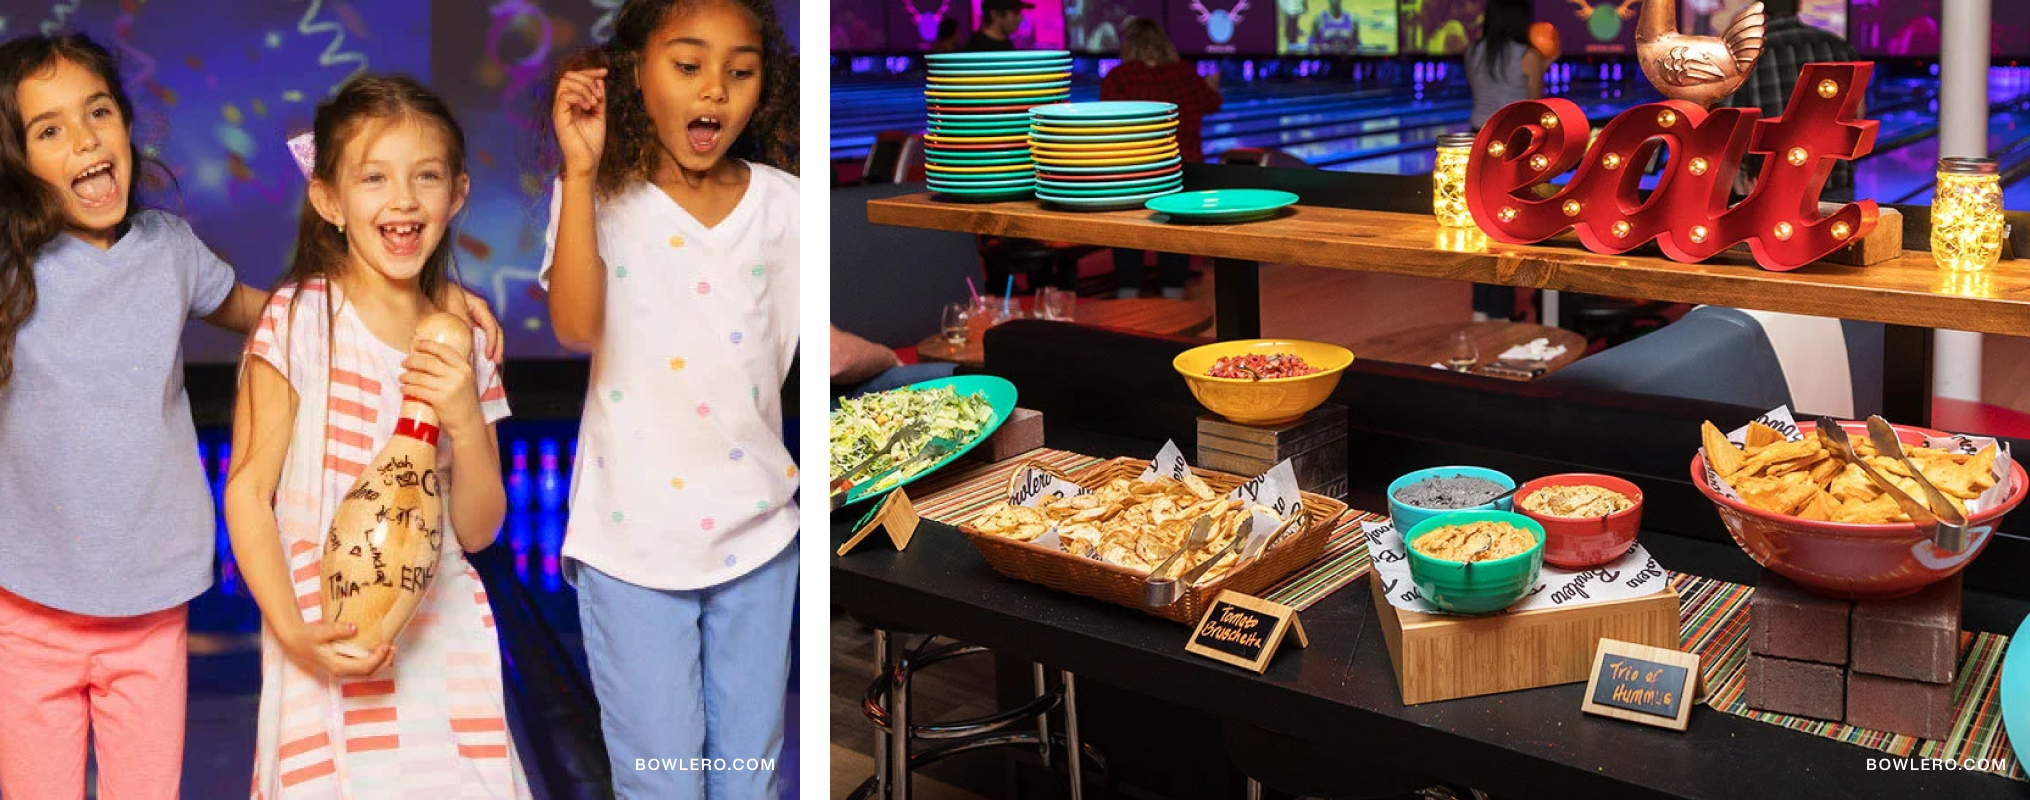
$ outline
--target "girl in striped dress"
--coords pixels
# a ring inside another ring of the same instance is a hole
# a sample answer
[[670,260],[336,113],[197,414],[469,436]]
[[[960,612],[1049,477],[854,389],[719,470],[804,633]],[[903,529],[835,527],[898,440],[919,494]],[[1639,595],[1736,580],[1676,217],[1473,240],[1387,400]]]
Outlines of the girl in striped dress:
[[[316,114],[310,191],[290,272],[274,293],[247,348],[235,418],[235,465],[227,490],[227,519],[236,556],[264,616],[263,672],[252,796],[258,800],[528,798],[530,793],[507,730],[498,640],[485,590],[464,554],[491,545],[506,512],[494,424],[508,413],[497,361],[481,356],[468,360],[433,342],[413,342],[416,324],[449,298],[450,223],[468,192],[462,131],[441,100],[410,79],[365,77],[349,83]],[[319,576],[320,542],[354,480],[392,436],[404,396],[430,403],[441,423],[437,474],[443,477],[446,542],[432,582],[414,617],[396,642],[358,660],[334,651],[330,643],[353,633],[321,619]],[[487,353],[484,334],[476,331],[474,353]]]

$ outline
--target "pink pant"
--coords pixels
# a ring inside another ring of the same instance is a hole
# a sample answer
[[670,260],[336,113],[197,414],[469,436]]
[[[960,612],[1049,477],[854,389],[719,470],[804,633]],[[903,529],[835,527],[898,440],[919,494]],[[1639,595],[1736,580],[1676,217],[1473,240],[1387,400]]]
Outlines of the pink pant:
[[100,800],[176,798],[179,790],[187,693],[187,606],[134,617],[100,618],[51,609],[0,589],[0,796],[10,799],[81,800],[85,794],[87,729],[95,735]]

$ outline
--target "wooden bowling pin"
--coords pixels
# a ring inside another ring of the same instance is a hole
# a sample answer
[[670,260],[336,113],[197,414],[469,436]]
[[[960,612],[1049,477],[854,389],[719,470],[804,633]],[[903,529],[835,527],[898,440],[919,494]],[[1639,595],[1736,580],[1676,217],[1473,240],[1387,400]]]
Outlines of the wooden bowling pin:
[[[327,622],[354,624],[356,635],[333,643],[338,652],[363,659],[381,644],[394,641],[427,594],[444,545],[443,489],[447,483],[436,472],[439,431],[435,411],[423,400],[405,396],[394,436],[369,464],[341,502],[323,545],[320,562],[323,615]],[[417,327],[416,338],[446,344],[467,358],[473,346],[468,323],[441,312],[429,315]]]

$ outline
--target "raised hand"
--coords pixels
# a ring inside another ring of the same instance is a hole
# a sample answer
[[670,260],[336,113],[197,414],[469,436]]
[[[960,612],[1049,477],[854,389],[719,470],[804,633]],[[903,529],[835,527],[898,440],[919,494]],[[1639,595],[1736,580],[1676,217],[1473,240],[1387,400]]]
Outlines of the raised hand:
[[607,110],[605,88],[606,68],[567,72],[560,78],[553,109],[553,124],[564,158],[565,177],[590,177],[595,174],[603,151],[606,129]]

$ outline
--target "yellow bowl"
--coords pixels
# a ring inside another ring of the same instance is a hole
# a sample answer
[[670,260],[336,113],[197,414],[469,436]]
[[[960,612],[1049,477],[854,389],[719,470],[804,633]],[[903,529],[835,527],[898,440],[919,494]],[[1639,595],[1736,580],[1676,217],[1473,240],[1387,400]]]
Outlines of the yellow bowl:
[[[1258,339],[1217,342],[1182,352],[1173,361],[1173,366],[1185,379],[1192,393],[1205,408],[1238,424],[1269,425],[1293,421],[1323,403],[1335,389],[1344,370],[1355,360],[1352,351],[1337,345],[1307,341]],[[1320,372],[1300,377],[1260,380],[1217,378],[1206,374],[1219,358],[1250,353],[1268,354],[1281,353],[1295,354]]]

